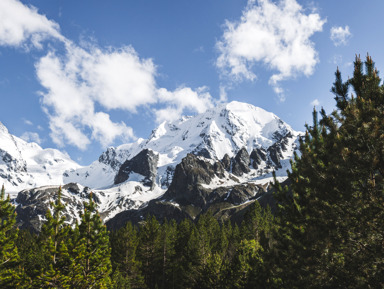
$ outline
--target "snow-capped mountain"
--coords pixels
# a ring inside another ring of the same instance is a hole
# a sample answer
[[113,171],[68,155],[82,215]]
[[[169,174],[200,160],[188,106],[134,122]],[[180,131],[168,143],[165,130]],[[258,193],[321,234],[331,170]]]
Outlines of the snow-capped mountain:
[[[151,134],[148,139],[140,139],[133,143],[108,148],[99,158],[89,166],[79,166],[66,155],[55,149],[43,149],[36,144],[26,142],[10,134],[4,126],[0,125],[0,175],[8,193],[20,192],[14,202],[18,205],[17,211],[21,224],[32,225],[37,231],[44,217],[43,213],[49,205],[49,200],[54,199],[59,185],[64,185],[63,190],[67,204],[67,214],[76,219],[78,215],[72,212],[82,209],[81,202],[86,201],[91,189],[104,221],[111,221],[115,227],[131,217],[139,219],[144,211],[151,214],[162,212],[158,217],[169,217],[176,213],[181,216],[193,218],[213,206],[217,208],[236,208],[255,200],[267,191],[274,170],[282,181],[286,176],[286,170],[290,168],[290,160],[298,146],[298,140],[302,134],[294,130],[274,114],[249,104],[231,101],[198,115],[160,124]],[[28,219],[32,212],[35,217]]]
[[[282,175],[289,166],[289,161],[297,144],[297,138],[301,133],[294,130],[274,114],[249,104],[234,101],[220,106],[193,117],[184,117],[177,121],[171,122],[164,122],[155,129],[147,140],[141,139],[134,143],[125,144],[115,148],[111,147],[100,156],[98,160],[87,167],[65,172],[65,183],[74,182],[95,188],[105,188],[113,185],[117,173],[122,164],[136,155],[144,149],[149,149],[158,154],[158,160],[157,185],[165,189],[169,186],[175,166],[189,153],[191,153],[215,160],[220,160],[226,155],[233,158],[241,148],[245,148],[250,154],[255,147],[265,152],[267,163],[269,160],[271,170],[282,168]],[[276,155],[272,148],[281,142],[286,149],[281,150],[280,155]],[[260,171],[259,177],[265,173]]]
[[80,165],[71,160],[69,156],[55,149],[42,149],[37,143],[29,143],[17,137],[10,134],[5,126],[0,121],[0,183],[4,184],[7,194],[14,196],[20,191],[24,189],[45,185],[56,185],[64,183],[63,172],[67,170],[72,170],[80,168]]

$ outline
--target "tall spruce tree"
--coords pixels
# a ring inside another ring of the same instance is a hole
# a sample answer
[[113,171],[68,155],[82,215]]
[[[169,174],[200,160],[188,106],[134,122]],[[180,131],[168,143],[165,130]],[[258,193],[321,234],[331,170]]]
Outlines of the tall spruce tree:
[[76,225],[72,238],[74,239],[72,247],[72,263],[70,267],[70,280],[71,288],[87,289],[88,288],[96,288],[100,289],[107,288],[111,285],[110,274],[112,270],[111,261],[111,250],[109,244],[109,237],[106,227],[102,222],[100,216],[97,211],[97,206],[93,199],[93,194],[90,193],[88,203],[84,203],[84,211],[81,215],[81,221],[80,225]]
[[69,288],[69,278],[68,274],[71,261],[69,254],[67,243],[67,237],[70,231],[70,227],[65,224],[65,217],[63,214],[64,206],[61,201],[61,186],[58,192],[56,203],[51,203],[53,214],[48,209],[46,216],[47,220],[42,227],[42,231],[39,237],[39,241],[41,245],[45,261],[40,273],[38,277],[33,280],[34,288]]
[[5,193],[4,186],[2,186],[0,197],[0,288],[21,288],[24,282],[22,272],[19,267],[20,259],[16,245],[17,235],[18,237],[18,231],[15,225],[16,219],[15,207],[10,202],[10,197],[5,198]]
[[[354,75],[349,81],[343,83],[340,71],[336,71],[336,79],[332,91],[335,95],[337,110],[328,116],[322,109],[320,123],[315,110],[313,126],[308,126],[304,140],[300,144],[300,156],[296,155],[295,160],[292,164],[292,171],[288,174],[291,184],[290,190],[282,188],[276,181],[277,198],[280,203],[279,229],[276,238],[274,275],[268,280],[278,288],[384,288],[384,201],[384,184],[383,180],[384,164],[384,89],[372,59],[368,56],[364,64],[357,56],[354,65]],[[348,90],[351,85],[354,93],[348,95]]]
[[138,255],[141,260],[142,264],[142,272],[144,277],[145,283],[149,288],[154,288],[158,287],[161,273],[159,273],[161,266],[162,262],[161,247],[161,227],[159,223],[155,217],[148,215],[145,220],[140,226],[139,237],[140,243],[138,249]]
[[111,257],[113,268],[113,276],[117,277],[119,288],[125,289],[132,288],[140,288],[144,286],[144,280],[140,270],[141,263],[137,260],[137,250],[139,243],[139,239],[136,227],[133,226],[131,222],[127,222],[127,224],[122,228],[115,232],[112,232],[110,237],[112,249],[111,253]]

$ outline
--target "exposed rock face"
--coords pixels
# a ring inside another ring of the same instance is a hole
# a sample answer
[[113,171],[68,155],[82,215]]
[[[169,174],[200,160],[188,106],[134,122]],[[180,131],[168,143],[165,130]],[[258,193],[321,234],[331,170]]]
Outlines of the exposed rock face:
[[106,151],[101,154],[98,160],[100,162],[110,166],[114,169],[117,170],[121,165],[121,163],[117,160],[116,156],[117,158],[116,150],[113,148],[108,148]]
[[223,166],[226,171],[230,171],[231,167],[231,160],[228,154],[225,154],[222,160],[221,161],[221,162]]
[[158,154],[155,154],[152,150],[146,149],[141,151],[141,152],[131,159],[124,162],[115,178],[114,183],[119,184],[125,182],[129,177],[131,173],[136,173],[141,175],[145,177],[143,184],[152,188],[153,188],[156,180],[157,169],[158,159],[159,159]]
[[[36,233],[40,232],[42,224],[44,223],[46,214],[48,209],[51,209],[51,202],[55,202],[57,199],[59,187],[57,186],[50,186],[46,187],[42,187],[29,190],[24,190],[19,193],[16,199],[17,207],[16,206],[17,220],[17,224],[20,228],[29,230]],[[65,205],[64,214],[66,218],[66,221],[73,224],[79,217],[79,213],[83,210],[83,201],[87,201],[90,191],[90,189],[86,187],[85,188],[73,183],[62,186],[62,201]],[[99,200],[94,196],[95,203],[99,203]]]
[[278,141],[269,147],[267,150],[270,158],[277,168],[281,168],[281,166],[280,161],[283,156],[283,152],[287,150],[287,146],[288,144],[289,138],[292,138],[292,134],[290,133],[288,133]]
[[5,164],[6,164],[8,169],[17,172],[27,172],[27,166],[25,161],[20,158],[18,159],[15,158],[7,152],[1,149],[0,150],[0,161]]
[[245,173],[251,172],[250,171],[249,165],[250,167],[250,157],[246,149],[243,146],[243,148],[239,150],[235,157],[233,161],[232,168],[232,173],[236,175],[237,176],[241,176]]
[[267,157],[267,153],[264,149],[256,148],[254,149],[253,149],[250,155],[251,162],[254,169],[258,169],[260,164],[263,162],[261,161],[266,161]]
[[174,200],[174,201],[184,205],[188,204],[192,204],[200,206],[203,206],[205,203],[206,191],[199,185],[204,184],[209,184],[215,175],[215,169],[217,169],[218,173],[222,173],[223,167],[221,166],[215,168],[213,164],[198,157],[192,154],[188,154],[176,167],[173,179],[168,191],[164,195],[165,199]]
[[146,216],[150,215],[156,217],[157,220],[161,221],[173,219],[177,222],[190,218],[190,217],[183,208],[170,202],[153,200],[144,208],[137,210],[129,210],[122,212],[118,214],[113,218],[106,222],[107,228],[111,230],[116,230],[124,226],[128,221],[134,224],[139,223],[144,220]]

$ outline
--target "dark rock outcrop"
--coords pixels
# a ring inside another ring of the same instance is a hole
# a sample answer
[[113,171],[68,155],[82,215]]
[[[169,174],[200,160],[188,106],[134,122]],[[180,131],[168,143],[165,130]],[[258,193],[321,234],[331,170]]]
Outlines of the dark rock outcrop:
[[291,133],[287,133],[287,134],[268,148],[267,151],[269,155],[270,160],[273,162],[276,167],[277,168],[281,168],[281,166],[280,161],[283,156],[283,152],[287,150],[287,147],[289,138],[292,138],[292,134]]
[[136,173],[141,175],[145,177],[143,181],[143,184],[152,188],[154,187],[157,173],[158,155],[151,150],[147,149],[141,151],[141,152],[131,159],[124,162],[116,176],[114,182],[115,184],[119,184],[126,181],[131,173]]
[[231,168],[231,159],[228,154],[225,154],[222,160],[221,161],[222,164],[225,170],[229,172]]
[[243,148],[239,150],[234,159],[232,165],[232,173],[237,176],[241,176],[245,173],[251,172],[250,171],[249,165],[250,167],[250,157],[246,149],[243,146]]
[[158,221],[162,222],[166,219],[169,220],[173,219],[177,222],[180,222],[185,219],[190,219],[190,216],[186,213],[185,209],[175,204],[170,202],[164,201],[153,200],[145,207],[138,210],[130,210],[124,211],[118,214],[111,219],[106,222],[107,228],[110,230],[116,230],[124,226],[128,221],[134,224],[137,224],[143,221],[148,215],[156,217]]
[[[265,198],[265,206],[270,205],[274,197],[266,198],[264,196],[269,195],[268,190],[268,184],[262,185],[258,185],[250,183],[238,184],[230,186],[225,185],[229,180],[236,181],[234,177],[226,171],[222,160],[216,162],[202,158],[192,154],[188,154],[181,163],[176,166],[172,182],[167,191],[160,199],[150,201],[147,206],[136,210],[130,210],[122,212],[118,214],[106,223],[109,229],[117,229],[123,226],[128,221],[135,223],[139,223],[148,215],[153,215],[160,221],[167,219],[174,219],[180,221],[186,218],[193,220],[198,219],[201,214],[209,211],[217,218],[223,220],[231,219],[235,216],[234,221],[241,221],[241,217],[250,205],[257,199]],[[237,163],[244,164],[248,164],[249,156],[243,152],[238,154]],[[216,182],[219,181],[210,188],[212,181]],[[239,168],[246,171],[243,167],[239,166]],[[222,179],[222,187],[220,185]]]
[[18,172],[27,172],[27,165],[25,161],[21,159],[17,159],[15,158],[7,152],[1,149],[0,150],[0,163],[3,163],[7,165],[8,170]]
[[117,170],[121,165],[121,163],[117,160],[117,156],[115,148],[111,148],[113,147],[109,148],[104,152],[100,155],[99,159],[98,159],[100,163],[102,163],[106,164],[110,166],[114,169]]
[[251,163],[253,168],[256,169],[258,169],[258,167],[261,163],[262,161],[266,161],[267,157],[267,155],[266,151],[262,148],[254,148],[251,153],[250,156]]
[[[47,210],[51,208],[51,202],[55,202],[57,199],[59,186],[48,186],[46,187],[41,187],[28,190],[24,190],[19,193],[15,201],[17,205],[16,210],[17,215],[16,219],[18,227],[22,229],[27,229],[35,233],[40,232],[42,224],[44,223]],[[62,187],[62,203],[65,204],[64,215],[67,223],[74,223],[76,218],[83,209],[83,200],[87,200],[90,192],[90,189],[86,187],[82,190],[76,183],[70,183]],[[96,197],[95,202],[99,204],[99,200]]]
[[[182,205],[192,204],[199,206],[204,206],[207,193],[205,189],[200,185],[204,184],[208,185],[215,176],[215,166],[209,162],[196,156],[193,154],[188,154],[176,167],[172,182],[164,196],[165,200],[173,200]],[[223,173],[223,166],[218,166],[217,168],[219,173]]]

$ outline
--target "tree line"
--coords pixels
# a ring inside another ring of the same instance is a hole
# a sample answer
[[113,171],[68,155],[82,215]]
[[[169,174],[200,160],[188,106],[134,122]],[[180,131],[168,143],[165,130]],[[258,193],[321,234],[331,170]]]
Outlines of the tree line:
[[0,282],[2,288],[219,288],[252,288],[253,278],[263,266],[262,255],[262,243],[267,241],[272,228],[274,218],[270,210],[263,210],[256,201],[240,226],[229,223],[221,224],[209,213],[202,215],[196,223],[188,219],[184,220],[178,224],[173,220],[160,223],[155,217],[147,216],[137,227],[128,222],[123,228],[108,233],[97,212],[95,204],[90,194],[88,203],[84,203],[84,211],[81,217],[81,223],[72,227],[65,224],[65,218],[61,213],[64,208],[59,190],[57,200],[52,206],[52,214],[49,209],[40,235],[31,234],[28,230],[18,230],[14,228],[15,219],[14,208],[4,196],[4,187],[0,199],[1,212],[8,212],[8,216],[2,215],[3,222],[8,226],[1,229],[0,244],[8,247],[1,247]]
[[289,186],[283,186],[275,180],[274,185],[278,211],[273,215],[269,209],[262,209],[256,201],[243,219],[242,224],[219,223],[209,212],[203,215],[195,222],[186,219],[177,224],[174,220],[157,220],[149,215],[138,225],[127,224],[117,231],[108,232],[100,219],[91,195],[81,216],[81,222],[73,227],[66,225],[60,196],[47,215],[40,235],[34,235],[16,228],[14,208],[2,189],[0,199],[0,288],[237,288],[384,288],[384,87],[371,57],[367,56],[364,62],[359,57],[355,58],[353,77],[343,82],[340,71],[336,71],[336,79],[331,90],[335,94],[336,108],[330,115],[323,110],[313,112],[313,125],[306,125],[306,133],[300,144],[300,150],[292,162],[292,169],[288,174]]

